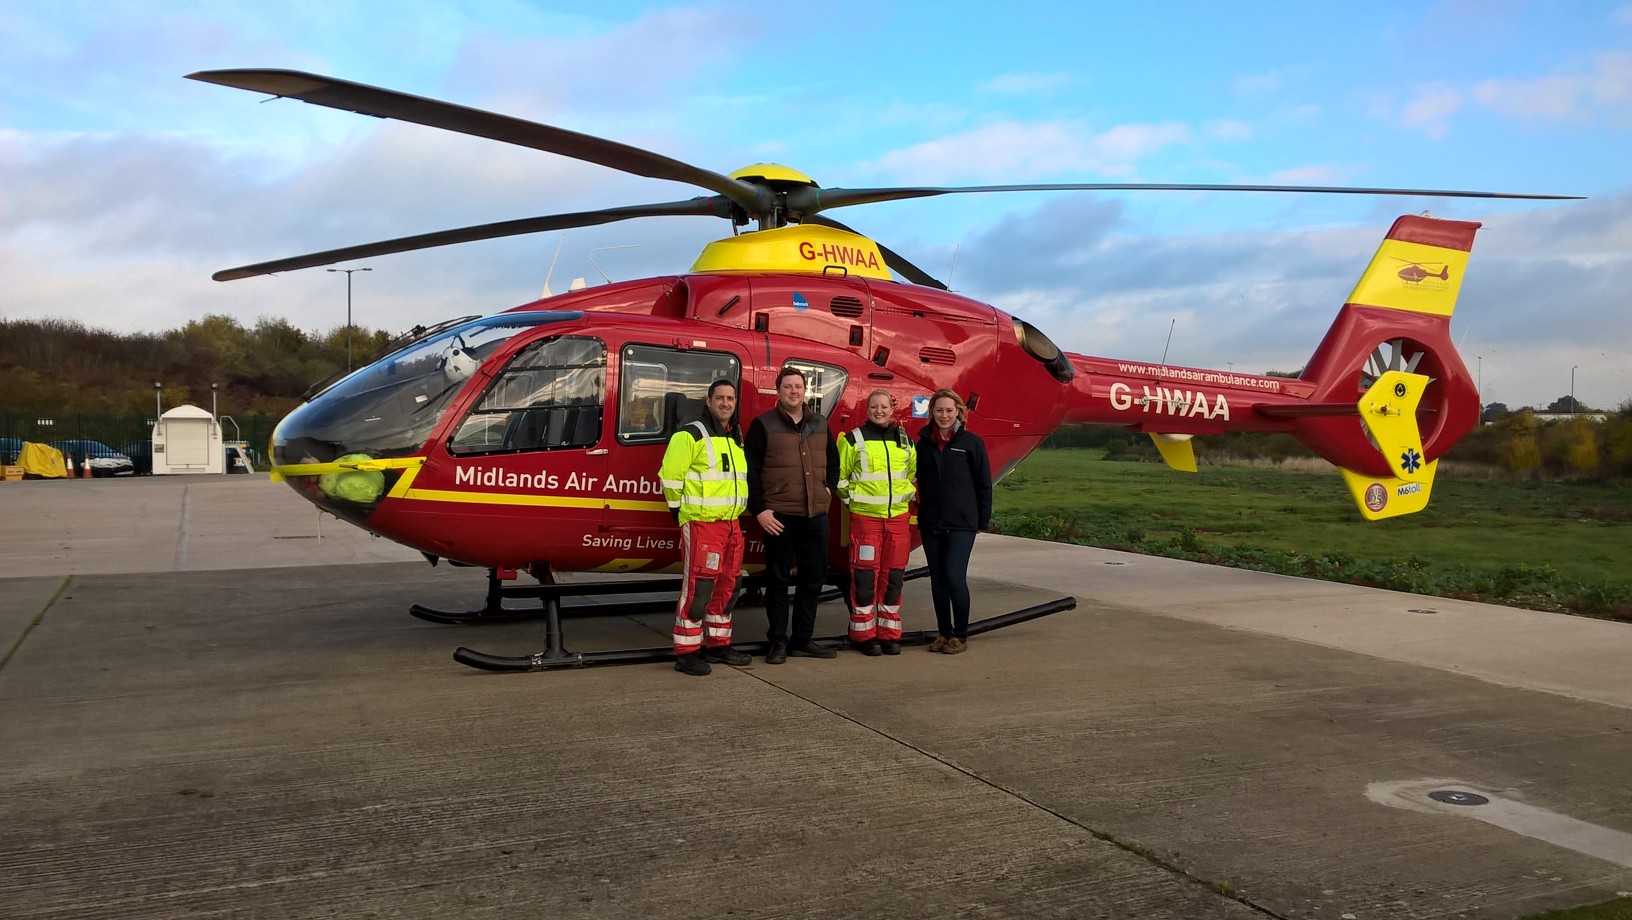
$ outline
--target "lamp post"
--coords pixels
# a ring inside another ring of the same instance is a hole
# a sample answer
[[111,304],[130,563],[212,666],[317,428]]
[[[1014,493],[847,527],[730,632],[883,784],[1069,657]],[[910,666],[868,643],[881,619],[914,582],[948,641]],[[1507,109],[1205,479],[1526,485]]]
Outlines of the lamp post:
[[1482,401],[1482,355],[1476,355],[1476,390]]
[[327,269],[328,272],[344,272],[347,276],[347,309],[346,332],[347,356],[347,370],[349,374],[353,366],[352,351],[352,273],[360,271],[372,271],[369,267],[348,269]]
[[1571,367],[1570,400],[1570,414],[1574,415],[1577,411],[1577,405],[1574,394],[1575,390],[1575,375],[1578,365]]
[[211,386],[212,396],[212,417],[218,418],[217,405],[217,396],[218,384],[212,382]]
[[157,381],[154,383],[156,399],[156,409],[155,424],[157,424],[163,414],[162,405],[162,393],[163,383]]

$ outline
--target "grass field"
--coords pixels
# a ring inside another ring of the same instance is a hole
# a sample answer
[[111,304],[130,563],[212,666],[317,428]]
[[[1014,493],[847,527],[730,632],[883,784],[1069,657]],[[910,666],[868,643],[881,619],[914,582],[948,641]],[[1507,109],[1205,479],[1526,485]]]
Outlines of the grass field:
[[1106,461],[1094,450],[1049,450],[1034,453],[995,489],[994,525],[1005,533],[1423,593],[1632,620],[1632,488],[1622,485],[1498,481],[1438,476],[1427,511],[1378,523],[1361,519],[1336,472],[1310,472],[1277,468],[1205,466],[1195,475],[1175,472],[1158,463]]

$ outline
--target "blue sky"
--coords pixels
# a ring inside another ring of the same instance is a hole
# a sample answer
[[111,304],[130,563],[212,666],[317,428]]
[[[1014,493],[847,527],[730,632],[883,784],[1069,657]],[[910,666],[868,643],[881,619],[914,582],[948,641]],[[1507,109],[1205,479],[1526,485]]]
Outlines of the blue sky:
[[[194,70],[239,67],[297,68],[511,114],[646,147],[721,173],[762,159],[789,164],[828,186],[1124,181],[1325,184],[1582,194],[1588,201],[1560,203],[1178,193],[968,196],[862,206],[835,215],[971,295],[1034,322],[1071,351],[1136,360],[1159,360],[1172,325],[1171,363],[1254,371],[1301,367],[1395,215],[1416,212],[1483,221],[1453,330],[1489,402],[1545,404],[1570,390],[1590,405],[1613,408],[1632,394],[1632,2],[1252,3],[825,3],[807,5],[488,2],[0,3],[0,316],[58,317],[123,331],[171,329],[209,313],[282,317],[313,331],[344,322],[344,281],[319,269],[221,284],[208,280],[216,269],[354,243],[512,218],[691,197],[699,191],[531,151],[184,80]],[[683,271],[724,222],[687,218],[636,222],[372,259],[353,287],[357,322],[388,329],[506,308],[536,297],[559,245],[553,285]]]

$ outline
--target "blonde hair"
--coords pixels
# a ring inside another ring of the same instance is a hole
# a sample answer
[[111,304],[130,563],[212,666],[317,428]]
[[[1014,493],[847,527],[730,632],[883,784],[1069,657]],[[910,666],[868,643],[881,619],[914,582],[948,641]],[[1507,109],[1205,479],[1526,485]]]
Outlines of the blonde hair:
[[896,408],[897,402],[893,395],[883,388],[876,389],[869,393],[864,403],[864,408],[869,407],[874,397],[882,395],[889,399],[891,409]]
[[931,398],[930,403],[931,411],[937,401],[943,398],[950,398],[956,407],[958,420],[966,422],[967,414],[967,407],[962,398],[953,390],[949,388],[944,388],[935,392]]

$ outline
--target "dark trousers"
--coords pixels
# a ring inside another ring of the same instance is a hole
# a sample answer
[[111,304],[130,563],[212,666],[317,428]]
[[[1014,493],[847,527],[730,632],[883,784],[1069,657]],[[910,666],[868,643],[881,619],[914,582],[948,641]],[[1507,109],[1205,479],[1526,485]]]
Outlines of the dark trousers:
[[976,531],[923,531],[921,536],[929,573],[939,636],[967,640],[970,609],[970,595],[967,579],[967,570],[976,536]]
[[[811,641],[814,632],[818,602],[826,580],[829,527],[827,515],[804,517],[777,513],[776,517],[784,526],[783,534],[773,536],[766,534],[766,579],[765,606],[768,622],[767,640],[773,645],[789,645],[795,647]],[[796,567],[797,579],[793,601],[793,621],[790,635],[788,590]]]

